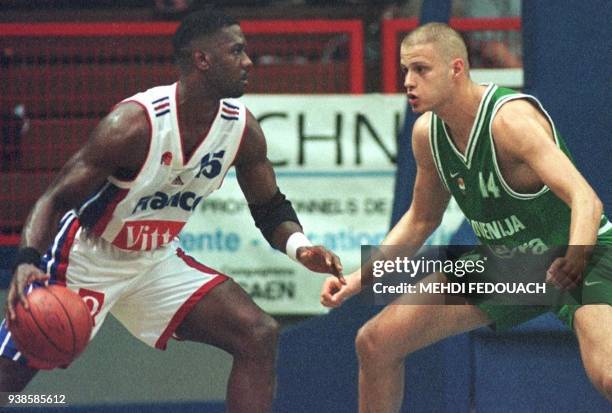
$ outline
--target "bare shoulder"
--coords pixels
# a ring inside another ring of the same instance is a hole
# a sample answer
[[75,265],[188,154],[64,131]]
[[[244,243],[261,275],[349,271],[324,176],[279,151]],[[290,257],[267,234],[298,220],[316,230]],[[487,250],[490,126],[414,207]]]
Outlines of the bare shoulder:
[[508,150],[512,152],[522,152],[532,150],[535,145],[553,145],[554,141],[552,127],[544,114],[531,102],[525,99],[517,99],[508,102],[502,105],[496,114],[492,122],[492,131],[495,142],[501,149]]
[[526,99],[514,99],[502,105],[497,112],[493,120],[492,125],[494,135],[512,133],[516,133],[523,134],[535,127],[540,127],[549,128],[550,126],[548,121],[542,112],[530,101]]
[[412,144],[415,157],[418,161],[424,157],[431,157],[429,138],[429,134],[430,124],[432,116],[432,112],[426,112],[417,118],[414,124],[412,134]]
[[145,109],[139,104],[132,102],[127,102],[117,106],[104,118],[100,122],[91,134],[90,138],[83,151],[83,155],[93,162],[109,162],[120,168],[131,170],[138,170],[146,158],[150,142],[151,124]]
[[130,141],[142,137],[147,137],[150,133],[151,128],[150,121],[143,106],[134,102],[126,102],[117,106],[99,123],[94,132],[93,138],[103,138],[109,143],[126,141]]
[[499,109],[497,113],[496,119],[500,117],[517,116],[524,116],[535,115],[540,112],[532,102],[528,100],[523,98],[511,100],[503,104]]
[[418,117],[415,122],[413,128],[413,137],[416,135],[420,136],[422,140],[422,138],[428,138],[430,125],[432,114],[431,112],[426,112]]

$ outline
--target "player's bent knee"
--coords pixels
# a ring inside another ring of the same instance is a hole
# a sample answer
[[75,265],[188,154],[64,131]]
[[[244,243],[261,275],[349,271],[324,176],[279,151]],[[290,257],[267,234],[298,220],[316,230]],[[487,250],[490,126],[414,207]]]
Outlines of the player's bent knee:
[[279,324],[270,316],[262,312],[256,316],[252,316],[242,322],[242,338],[237,349],[239,354],[250,358],[263,359],[274,359],[279,333]]
[[361,327],[358,331],[355,341],[355,347],[360,363],[364,363],[372,359],[376,354],[376,339],[374,335],[370,334],[370,330],[367,324],[365,326]]
[[384,337],[372,322],[368,322],[362,327],[358,331],[355,341],[355,346],[358,358],[361,364],[381,363],[393,359],[393,349],[385,347],[386,343]]
[[252,336],[252,340],[257,347],[260,346],[264,349],[270,348],[274,350],[278,341],[279,331],[279,324],[270,316],[266,314],[262,314],[253,325],[251,334]]

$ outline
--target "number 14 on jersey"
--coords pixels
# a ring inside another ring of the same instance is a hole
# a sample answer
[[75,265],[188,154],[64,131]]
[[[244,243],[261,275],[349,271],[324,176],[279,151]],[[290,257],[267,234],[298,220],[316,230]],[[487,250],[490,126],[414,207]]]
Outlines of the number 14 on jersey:
[[482,172],[479,172],[479,187],[483,198],[489,198],[492,194],[493,198],[500,198],[501,194],[500,195],[500,190],[495,181],[494,175],[492,171],[491,171],[487,180],[486,183]]

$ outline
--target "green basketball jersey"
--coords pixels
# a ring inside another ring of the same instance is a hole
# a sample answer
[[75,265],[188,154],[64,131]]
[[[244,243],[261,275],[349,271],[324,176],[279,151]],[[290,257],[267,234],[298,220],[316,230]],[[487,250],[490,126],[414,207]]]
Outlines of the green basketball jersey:
[[[502,175],[497,161],[492,132],[492,121],[496,113],[503,104],[513,99],[526,99],[534,103],[548,119],[552,127],[556,144],[571,159],[566,146],[553,124],[552,120],[535,97],[490,84],[483,96],[471,131],[464,155],[458,150],[452,140],[445,124],[440,118],[432,114],[429,135],[433,158],[442,181],[454,198],[470,223],[475,233],[483,244],[496,245],[503,250],[517,248],[526,252],[541,253],[550,246],[567,245],[569,237],[570,209],[567,205],[545,186],[535,193],[518,193],[507,184]],[[602,217],[602,226],[608,222]]]

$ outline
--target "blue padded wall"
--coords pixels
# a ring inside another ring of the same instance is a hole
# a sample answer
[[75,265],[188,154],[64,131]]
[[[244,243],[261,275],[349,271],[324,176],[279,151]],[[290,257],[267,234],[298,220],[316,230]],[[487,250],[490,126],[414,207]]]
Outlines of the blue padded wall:
[[539,0],[535,1],[523,1],[523,12],[524,75],[526,91],[537,96],[542,102],[566,140],[580,170],[595,189],[604,203],[608,215],[612,215],[612,188],[610,174],[612,167],[612,115],[609,108],[612,97],[612,47],[610,43],[612,36],[612,2],[608,0],[589,0],[578,2],[571,0]]

